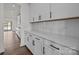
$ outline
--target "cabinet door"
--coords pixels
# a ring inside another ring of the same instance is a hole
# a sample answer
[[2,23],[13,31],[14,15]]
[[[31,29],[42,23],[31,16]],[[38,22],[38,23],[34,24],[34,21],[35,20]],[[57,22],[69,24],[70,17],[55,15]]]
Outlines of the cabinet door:
[[29,51],[33,52],[33,41],[32,43],[33,38],[34,38],[32,34],[27,34],[26,39],[26,46],[31,50]]
[[25,37],[24,35],[25,44],[29,49],[29,37],[28,33],[24,33]]
[[40,13],[38,14],[41,15],[41,19],[44,20],[49,20],[50,18],[50,4],[48,3],[41,3],[39,6],[40,9],[39,10]]
[[30,46],[29,48],[33,54],[34,50],[34,35],[32,34],[28,35],[30,36],[29,39],[29,46]]
[[63,18],[75,17],[79,16],[79,4],[73,3],[54,3],[52,4],[51,5],[52,17],[56,19]]
[[38,18],[39,7],[37,3],[31,3],[29,8],[30,12],[29,11],[30,15],[31,21],[35,21],[39,19]]
[[34,3],[30,4],[30,15],[33,21],[40,20],[46,20],[50,19],[50,5],[47,3],[37,3],[33,4]]
[[43,40],[41,38],[35,37],[35,41],[34,52],[35,55],[42,55],[43,53]]

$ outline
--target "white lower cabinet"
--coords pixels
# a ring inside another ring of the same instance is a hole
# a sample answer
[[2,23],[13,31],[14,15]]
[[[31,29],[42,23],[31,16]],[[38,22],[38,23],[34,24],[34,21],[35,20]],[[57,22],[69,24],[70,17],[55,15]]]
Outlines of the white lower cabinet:
[[33,39],[34,41],[34,36],[31,34],[30,33],[27,37],[26,41],[26,45],[30,50],[33,54],[34,52],[34,47],[33,44],[34,46]]
[[24,33],[25,37],[24,35],[25,43],[25,45],[31,50],[32,50],[31,45],[32,47],[31,41],[32,41],[31,37],[32,38],[29,33]]
[[29,34],[27,34],[29,33],[25,34],[24,38],[26,42],[25,44],[29,49],[30,44],[29,39]]
[[44,44],[43,51],[44,55],[77,55],[79,53],[77,51],[66,46],[61,45],[51,41],[45,40],[44,39]]
[[64,46],[55,42],[51,41],[46,39],[33,34],[27,33],[26,36],[25,40],[26,38],[26,45],[34,55],[75,55],[79,53],[77,51],[66,46]]
[[37,55],[42,55],[43,53],[43,39],[39,37],[36,36],[34,42],[34,54]]
[[43,40],[37,36],[32,34],[28,34],[26,37],[26,45],[34,55],[42,55],[43,53]]
[[16,28],[16,32],[19,37],[21,37],[21,33],[19,32],[21,32],[19,28]]

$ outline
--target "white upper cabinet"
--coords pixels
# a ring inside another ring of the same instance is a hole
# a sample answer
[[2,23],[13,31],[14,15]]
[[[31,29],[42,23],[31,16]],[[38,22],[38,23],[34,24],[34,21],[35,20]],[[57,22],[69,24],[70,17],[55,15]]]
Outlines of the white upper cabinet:
[[51,4],[51,6],[52,18],[56,19],[63,18],[76,17],[78,17],[79,15],[79,4],[75,3],[55,3]]
[[38,8],[36,4],[30,4],[29,9],[30,11],[29,12],[30,20],[33,21],[37,20],[37,8]]
[[52,18],[53,19],[67,18],[72,17],[78,17],[79,15],[79,4],[75,3],[31,3],[29,8],[30,12],[30,16],[29,14],[31,20],[33,21],[44,20],[48,20]]
[[39,15],[41,15],[41,20],[46,20],[50,19],[50,4],[48,3],[43,3],[39,4],[40,6],[39,5],[40,9],[39,8],[40,12]]
[[50,7],[49,9],[50,4],[46,3],[37,3],[33,4],[34,3],[30,4],[30,15],[29,15],[32,20],[32,21],[43,20],[50,19]]

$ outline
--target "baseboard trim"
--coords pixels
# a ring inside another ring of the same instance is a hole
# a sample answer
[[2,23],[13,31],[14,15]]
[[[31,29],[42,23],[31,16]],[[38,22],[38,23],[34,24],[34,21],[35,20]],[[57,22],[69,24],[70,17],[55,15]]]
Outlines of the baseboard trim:
[[34,55],[29,48],[25,45],[22,47],[26,47],[27,48],[29,52],[31,52],[32,55]]
[[20,40],[22,39],[18,36],[17,32],[16,34],[19,40]]

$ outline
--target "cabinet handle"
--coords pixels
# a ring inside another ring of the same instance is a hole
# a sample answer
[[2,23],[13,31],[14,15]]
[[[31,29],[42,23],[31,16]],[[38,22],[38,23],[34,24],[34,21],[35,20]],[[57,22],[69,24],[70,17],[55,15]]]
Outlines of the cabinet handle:
[[43,47],[43,54],[45,54],[45,47]]
[[41,16],[39,16],[39,20],[41,20]]
[[33,39],[32,43],[34,47],[35,45],[35,41]]
[[50,18],[52,18],[52,12],[50,10]]
[[33,20],[34,22],[34,18],[33,16]]
[[49,45],[52,47],[58,50],[60,49],[52,45]]
[[40,40],[39,38],[35,38],[35,39]]

